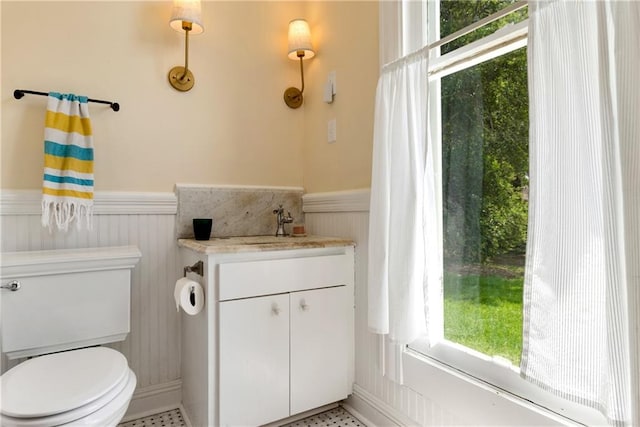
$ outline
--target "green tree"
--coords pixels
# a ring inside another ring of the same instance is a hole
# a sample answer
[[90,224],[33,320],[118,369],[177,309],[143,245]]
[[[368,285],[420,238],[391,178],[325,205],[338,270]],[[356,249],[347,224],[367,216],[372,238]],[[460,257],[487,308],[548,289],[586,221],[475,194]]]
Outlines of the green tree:
[[[526,49],[518,50],[443,78],[441,86],[442,105],[443,177],[445,251],[448,258],[464,262],[480,262],[498,255],[525,249],[527,222],[527,202],[523,195],[528,185],[528,110]],[[501,9],[513,1],[506,0],[477,0],[473,1],[441,1],[441,35],[450,34],[474,21]],[[498,21],[442,47],[443,53],[494,32],[503,22]]]

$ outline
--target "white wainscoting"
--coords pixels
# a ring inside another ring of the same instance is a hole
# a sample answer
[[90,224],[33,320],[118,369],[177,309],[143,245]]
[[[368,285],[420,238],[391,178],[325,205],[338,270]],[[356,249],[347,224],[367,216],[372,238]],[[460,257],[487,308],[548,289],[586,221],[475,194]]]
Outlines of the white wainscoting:
[[[380,349],[379,337],[369,332],[367,325],[367,260],[369,205],[369,189],[341,192],[308,194],[303,197],[303,207],[307,231],[313,234],[350,238],[356,242],[355,257],[355,313],[356,341],[355,345],[356,357],[354,393],[348,404],[379,425],[419,425],[426,426],[459,425],[460,421],[455,415],[423,397],[411,389],[391,381],[381,375],[379,359]],[[371,410],[378,413],[372,415]]]
[[2,252],[131,245],[136,245],[143,255],[132,276],[131,331],[126,341],[112,345],[126,356],[130,366],[136,374],[138,383],[129,413],[141,413],[159,407],[177,407],[181,400],[179,323],[180,315],[176,311],[173,299],[173,286],[182,273],[182,266],[178,265],[178,257],[175,230],[176,199],[174,193],[126,193],[104,192],[95,194],[95,209],[93,231],[70,229],[68,233],[51,232],[40,225],[40,191],[8,191],[4,190],[0,195],[0,231]]
[[[173,193],[96,193],[93,231],[70,230],[67,234],[51,233],[40,225],[40,193],[36,191],[3,191],[0,195],[0,232],[1,252],[127,245],[137,245],[143,255],[133,274],[131,332],[127,340],[113,347],[124,353],[138,378],[138,386],[127,416],[156,412],[162,408],[177,407],[181,400],[180,348],[179,331],[180,314],[176,312],[173,300],[173,286],[182,273],[177,251],[175,232],[176,199]],[[368,189],[344,192],[307,194],[303,198],[307,231],[314,234],[352,238],[356,243],[355,257],[356,261],[355,294],[356,302],[356,365],[354,393],[348,404],[379,425],[411,425],[434,426],[463,424],[457,416],[409,388],[393,382],[382,376],[379,367],[379,338],[367,329],[367,293],[366,286],[368,231]]]

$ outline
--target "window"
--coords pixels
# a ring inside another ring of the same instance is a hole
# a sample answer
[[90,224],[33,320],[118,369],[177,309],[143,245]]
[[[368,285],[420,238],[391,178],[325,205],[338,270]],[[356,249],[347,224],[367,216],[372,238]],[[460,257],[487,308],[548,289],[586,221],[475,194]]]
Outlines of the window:
[[589,423],[600,416],[591,411],[548,395],[520,379],[519,367],[522,344],[522,296],[528,208],[528,109],[526,32],[527,3],[510,0],[486,0],[468,1],[442,0],[436,5],[431,5],[430,16],[438,16],[440,39],[432,43],[430,69],[431,134],[440,150],[441,166],[440,177],[443,244],[443,309],[442,322],[431,322],[444,328],[432,335],[444,337],[438,342],[415,342],[409,347],[466,374],[537,403],[567,417]]
[[526,6],[513,0],[491,1],[443,1],[439,3],[440,40],[435,43],[430,56],[434,58],[430,66],[431,102],[437,112],[431,118],[441,159],[441,194],[443,261],[443,332],[436,334],[466,352],[499,358],[514,369],[519,363],[521,348],[522,314],[522,294],[527,221],[528,127],[526,32]]
[[476,1],[442,0],[440,4],[439,23],[440,40],[446,40],[450,36],[464,29],[480,23],[484,20],[490,20],[492,15],[506,10],[506,15],[494,21],[480,27],[468,33],[441,46],[440,53],[445,54],[478,39],[484,37],[509,24],[513,24],[523,21],[527,16],[527,8],[521,8],[509,13],[510,7],[519,8],[518,0]]
[[491,356],[502,357],[517,366],[520,361],[522,321],[522,297],[527,221],[528,129],[528,111],[526,46],[447,76],[441,79],[441,117],[444,273],[444,338]]

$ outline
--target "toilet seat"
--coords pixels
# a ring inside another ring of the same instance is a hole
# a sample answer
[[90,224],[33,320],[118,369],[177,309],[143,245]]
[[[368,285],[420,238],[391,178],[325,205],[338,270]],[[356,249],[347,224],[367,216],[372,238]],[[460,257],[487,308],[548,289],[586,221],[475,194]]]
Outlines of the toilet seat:
[[[135,374],[129,369],[125,357],[116,351],[105,347],[95,347],[47,355],[31,359],[18,365],[2,375],[2,425],[41,426],[61,425],[79,420],[81,424],[83,418],[99,412],[104,416],[108,416],[110,411],[115,411],[124,405],[125,411],[135,387],[136,381]],[[107,406],[114,406],[109,411]]]

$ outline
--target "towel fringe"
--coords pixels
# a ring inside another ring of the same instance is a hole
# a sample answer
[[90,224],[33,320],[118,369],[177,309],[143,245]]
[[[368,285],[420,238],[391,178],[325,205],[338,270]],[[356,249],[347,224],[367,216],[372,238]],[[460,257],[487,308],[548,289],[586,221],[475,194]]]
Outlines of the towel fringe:
[[85,203],[78,200],[50,200],[43,196],[42,205],[42,226],[47,227],[51,233],[54,225],[61,231],[67,231],[71,223],[75,222],[78,230],[82,228],[83,218],[86,225],[87,230],[93,230],[93,204],[91,199]]

